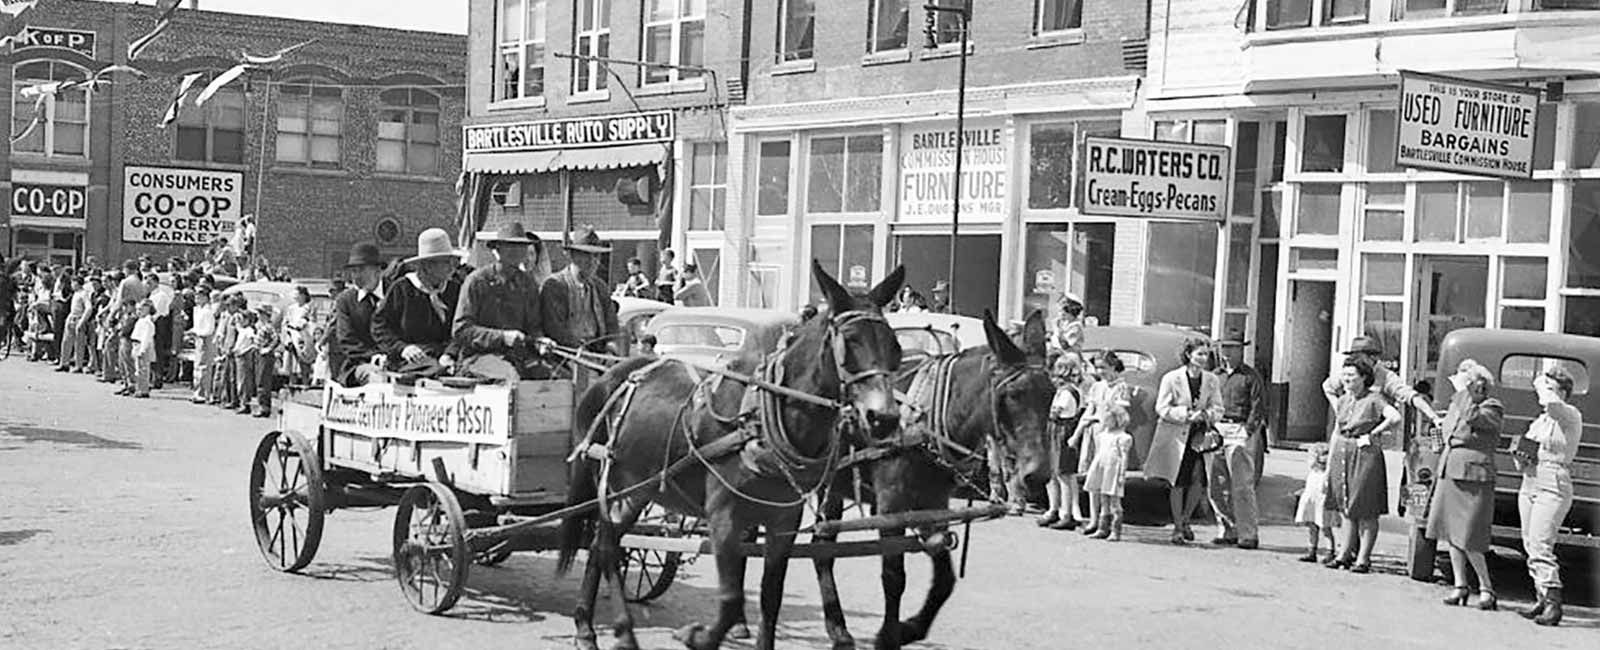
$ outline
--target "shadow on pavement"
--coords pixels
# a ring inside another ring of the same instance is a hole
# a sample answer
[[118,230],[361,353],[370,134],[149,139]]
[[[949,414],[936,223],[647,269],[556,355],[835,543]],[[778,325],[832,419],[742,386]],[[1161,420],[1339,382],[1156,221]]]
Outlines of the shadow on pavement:
[[18,438],[31,442],[66,444],[87,447],[93,449],[138,450],[144,448],[139,444],[115,440],[94,435],[84,431],[48,428],[16,423],[0,424],[0,434]]
[[21,529],[19,530],[0,530],[0,546],[8,546],[22,543],[40,534],[49,532],[48,530],[40,529]]

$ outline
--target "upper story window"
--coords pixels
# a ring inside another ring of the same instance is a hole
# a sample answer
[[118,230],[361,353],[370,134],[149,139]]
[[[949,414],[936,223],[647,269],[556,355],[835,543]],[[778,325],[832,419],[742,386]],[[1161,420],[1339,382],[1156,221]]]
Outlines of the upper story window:
[[[644,58],[647,62],[678,66],[702,66],[704,62],[706,11],[705,0],[646,0],[644,19]],[[698,78],[702,75],[702,71],[682,68],[646,67],[644,74],[644,84],[668,83],[676,81]]]
[[809,213],[862,213],[879,211],[881,202],[881,182],[883,170],[883,135],[820,137],[811,139],[808,166],[806,208]]
[[1368,21],[1369,0],[1266,0],[1265,27],[1269,30],[1343,24],[1362,23]]
[[[82,87],[60,91],[45,98],[43,104],[39,106],[37,97],[24,97],[21,92],[23,88],[39,84],[86,78],[86,70],[65,63],[52,61],[37,61],[19,65],[14,69],[12,127],[13,137],[28,131],[25,137],[12,142],[12,152],[60,156],[84,157],[87,152],[87,131],[89,119],[88,88]],[[36,107],[44,112],[35,125]]]
[[544,96],[546,42],[545,0],[497,0],[497,61],[495,72],[493,101],[503,101],[527,98],[540,98]]
[[439,170],[440,130],[439,126],[440,106],[438,95],[419,89],[399,88],[383,91],[376,152],[376,167],[378,171],[434,176]]
[[1452,16],[1495,14],[1505,13],[1507,6],[1507,0],[1403,0],[1397,4],[1403,7],[1402,19],[1419,19]]
[[[574,38],[579,56],[606,58],[610,56],[610,20],[611,0],[580,0],[575,20]],[[607,88],[609,73],[605,64],[598,61],[578,59],[574,61],[573,88],[574,93],[594,92]]]
[[310,80],[285,84],[279,88],[277,103],[277,135],[276,160],[280,163],[325,168],[339,168],[341,163],[342,120],[344,111],[342,88]]
[[1040,35],[1082,28],[1082,20],[1083,0],[1036,0],[1035,11],[1034,34]]
[[815,0],[780,0],[779,6],[778,43],[777,59],[779,63],[790,61],[812,60],[814,56]]
[[873,0],[869,3],[868,28],[868,51],[874,53],[906,49],[908,41],[908,0]]
[[244,163],[245,136],[245,97],[241,91],[225,88],[218,92],[203,106],[196,106],[190,98],[181,108],[176,123],[173,158],[180,161],[238,164]]
[[[935,11],[934,40],[936,45],[941,46],[959,43],[963,28],[963,21],[959,14],[949,11]],[[934,4],[945,6],[956,6],[956,2],[965,2],[969,12],[972,11],[971,0],[957,0],[953,2],[949,0],[940,0]]]

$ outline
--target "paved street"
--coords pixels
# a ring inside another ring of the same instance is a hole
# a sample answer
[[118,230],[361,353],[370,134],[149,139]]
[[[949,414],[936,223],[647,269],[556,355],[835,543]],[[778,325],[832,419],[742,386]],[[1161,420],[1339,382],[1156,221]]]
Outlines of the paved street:
[[[332,514],[320,555],[304,576],[276,574],[262,567],[244,508],[248,460],[268,422],[190,405],[173,389],[141,401],[110,397],[110,388],[81,375],[60,375],[14,357],[0,364],[0,569],[0,648],[90,648],[569,648],[576,577],[557,579],[552,556],[522,555],[493,570],[475,567],[468,596],[448,618],[417,615],[398,597],[387,559],[391,511]],[[1283,524],[1290,477],[1269,477],[1276,523],[1265,531],[1264,551],[1168,547],[1159,529],[1133,528],[1125,543],[1109,544],[1037,528],[1017,518],[979,526],[968,573],[925,648],[1042,648],[1079,647],[1246,648],[1327,646],[1405,648],[1486,647],[1595,648],[1600,611],[1573,608],[1568,628],[1541,630],[1512,614],[1441,607],[1442,588],[1411,582],[1398,574],[1403,538],[1385,533],[1380,575],[1360,576],[1299,564],[1303,531]],[[711,562],[701,560],[659,604],[639,609],[646,648],[675,648],[669,630],[710,616],[713,606]],[[796,562],[790,576],[780,648],[826,647],[810,565]],[[870,559],[843,562],[842,594],[858,639],[869,641],[880,609],[876,563]],[[1526,602],[1520,565],[1507,558],[1498,572],[1515,607]],[[919,605],[927,573],[921,558],[911,558],[910,602]],[[1300,463],[1275,453],[1274,470],[1297,475]],[[750,572],[752,595],[760,571]]]

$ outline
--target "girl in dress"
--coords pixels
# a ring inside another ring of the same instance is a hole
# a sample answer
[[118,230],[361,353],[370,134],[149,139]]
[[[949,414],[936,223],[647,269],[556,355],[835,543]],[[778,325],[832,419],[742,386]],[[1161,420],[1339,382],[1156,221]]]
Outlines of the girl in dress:
[[[1113,405],[1119,402],[1127,404],[1133,403],[1134,389],[1123,380],[1124,363],[1114,350],[1105,350],[1093,357],[1093,372],[1097,379],[1084,396],[1084,410],[1067,445],[1077,452],[1079,460],[1079,473],[1086,475],[1091,464],[1098,455],[1098,432],[1105,413]],[[1089,493],[1090,508],[1086,525],[1081,531],[1086,535],[1094,535],[1101,530],[1103,522],[1109,521],[1109,513],[1101,511],[1101,502],[1098,491],[1086,482],[1085,490]]]
[[1307,528],[1309,551],[1298,559],[1302,562],[1319,562],[1318,548],[1321,539],[1325,537],[1328,541],[1329,552],[1326,558],[1320,558],[1325,562],[1331,562],[1337,546],[1334,530],[1339,527],[1341,520],[1339,513],[1326,507],[1326,501],[1328,458],[1330,450],[1328,444],[1319,442],[1312,445],[1308,450],[1308,471],[1303,489],[1299,499],[1295,519],[1296,523],[1304,524]]
[[1099,530],[1090,537],[1120,542],[1123,519],[1122,501],[1127,463],[1133,440],[1127,429],[1130,419],[1127,409],[1130,403],[1120,400],[1112,403],[1102,412],[1100,426],[1096,431],[1095,447],[1096,451],[1085,478],[1086,489],[1090,491],[1091,500],[1098,499],[1101,514]]
[[1053,380],[1058,388],[1050,407],[1049,420],[1056,451],[1056,473],[1047,484],[1048,508],[1037,522],[1039,526],[1062,530],[1072,530],[1077,527],[1078,491],[1077,483],[1079,462],[1077,451],[1068,444],[1077,426],[1079,417],[1083,410],[1083,397],[1079,387],[1082,381],[1081,360],[1076,353],[1062,353],[1054,364]]

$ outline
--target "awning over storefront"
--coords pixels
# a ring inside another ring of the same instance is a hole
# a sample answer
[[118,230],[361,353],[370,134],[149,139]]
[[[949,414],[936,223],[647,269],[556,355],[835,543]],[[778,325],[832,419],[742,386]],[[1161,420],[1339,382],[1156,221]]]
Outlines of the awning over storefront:
[[603,147],[540,151],[473,153],[465,154],[464,171],[471,173],[519,174],[542,173],[560,170],[602,170],[662,164],[667,157],[667,147],[659,143],[638,144]]

